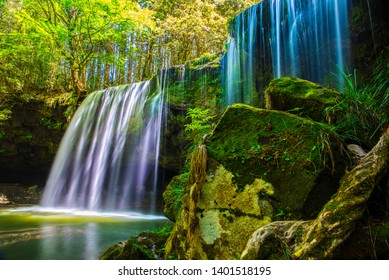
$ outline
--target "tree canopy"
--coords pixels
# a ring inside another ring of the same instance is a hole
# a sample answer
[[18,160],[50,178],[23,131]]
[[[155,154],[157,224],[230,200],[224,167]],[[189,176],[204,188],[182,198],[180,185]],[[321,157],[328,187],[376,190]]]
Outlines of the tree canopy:
[[0,100],[4,101],[4,96],[20,97],[25,92],[44,92],[52,94],[65,91],[71,91],[81,96],[91,91],[113,85],[135,82],[149,78],[157,72],[159,68],[182,63],[206,53],[214,53],[222,51],[227,37],[227,21],[233,16],[256,1],[250,0],[239,1],[235,0],[142,0],[138,1],[128,0],[23,0],[1,0],[0,8]]

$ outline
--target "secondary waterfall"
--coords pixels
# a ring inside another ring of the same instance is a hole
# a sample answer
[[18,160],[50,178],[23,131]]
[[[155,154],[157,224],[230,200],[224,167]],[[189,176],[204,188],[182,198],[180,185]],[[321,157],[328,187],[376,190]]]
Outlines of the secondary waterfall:
[[47,182],[41,205],[47,207],[58,207],[95,210],[105,209],[116,210],[143,210],[144,203],[148,205],[149,210],[154,211],[156,206],[157,168],[158,164],[161,127],[163,112],[163,92],[148,81],[129,85],[115,87],[96,92],[88,96],[77,111],[64,136]]
[[326,85],[338,87],[343,82],[339,70],[347,72],[349,64],[349,57],[348,12],[349,0],[265,0],[260,3],[239,14],[230,26],[230,41],[227,47],[227,52],[223,61],[223,75],[225,94],[225,105],[239,102],[251,104],[260,100],[255,100],[257,92],[263,90],[272,78],[286,76],[299,77]]

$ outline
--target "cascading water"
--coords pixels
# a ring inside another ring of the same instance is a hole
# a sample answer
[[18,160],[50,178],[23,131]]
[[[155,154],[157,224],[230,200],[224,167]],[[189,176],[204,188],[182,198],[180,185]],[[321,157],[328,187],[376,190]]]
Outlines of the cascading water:
[[227,47],[227,52],[223,61],[223,82],[226,95],[225,100],[226,105],[239,102],[251,104],[260,100],[255,100],[257,91],[262,91],[272,78],[286,76],[294,76],[320,83],[338,87],[342,82],[342,77],[338,70],[345,71],[349,65],[349,57],[348,14],[349,0],[265,0],[241,13],[232,23],[230,29],[230,41]]
[[96,92],[88,96],[77,111],[62,141],[49,177],[41,203],[42,206],[95,210],[107,209],[112,210],[144,210],[142,203],[145,199],[150,211],[154,211],[156,207],[157,170],[159,153],[161,126],[163,115],[163,90],[154,89],[150,81],[111,88]]

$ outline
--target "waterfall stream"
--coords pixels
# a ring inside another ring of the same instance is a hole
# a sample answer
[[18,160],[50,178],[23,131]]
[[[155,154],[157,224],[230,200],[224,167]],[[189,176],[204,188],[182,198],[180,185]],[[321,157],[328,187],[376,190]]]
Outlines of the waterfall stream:
[[108,209],[113,210],[145,210],[153,212],[156,208],[157,164],[159,153],[161,126],[163,114],[163,91],[156,89],[152,89],[151,81],[110,88],[93,93],[87,97],[77,111],[70,124],[62,141],[50,174],[41,203],[45,207],[59,207],[92,210]]
[[230,41],[227,47],[227,52],[223,62],[224,86],[226,95],[225,100],[226,106],[237,102],[249,104],[258,102],[256,94],[264,89],[272,78],[287,76],[299,77],[326,85],[339,87],[342,82],[342,77],[339,71],[348,72],[350,56],[349,54],[348,15],[349,0],[265,0],[248,9],[237,16],[230,26]]

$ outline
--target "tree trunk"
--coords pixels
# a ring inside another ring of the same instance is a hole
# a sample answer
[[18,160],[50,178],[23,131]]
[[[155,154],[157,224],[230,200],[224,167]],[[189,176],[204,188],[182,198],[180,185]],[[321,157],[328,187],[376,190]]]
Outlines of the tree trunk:
[[80,75],[79,70],[72,66],[71,69],[71,73],[72,85],[73,89],[77,95],[78,97],[82,96],[86,94],[86,85],[84,80],[83,82],[83,78],[81,74],[81,78]]

